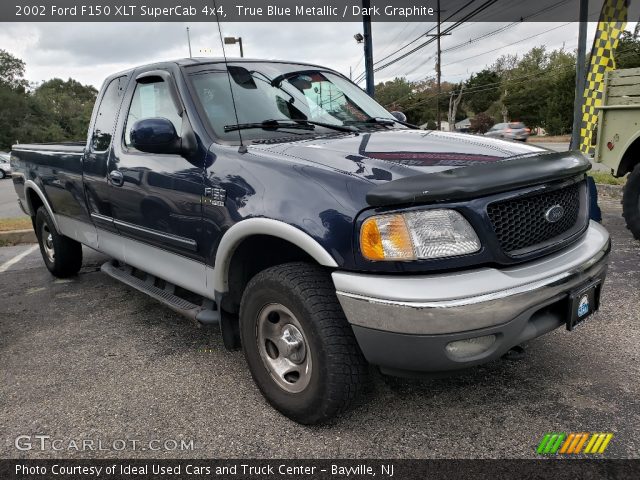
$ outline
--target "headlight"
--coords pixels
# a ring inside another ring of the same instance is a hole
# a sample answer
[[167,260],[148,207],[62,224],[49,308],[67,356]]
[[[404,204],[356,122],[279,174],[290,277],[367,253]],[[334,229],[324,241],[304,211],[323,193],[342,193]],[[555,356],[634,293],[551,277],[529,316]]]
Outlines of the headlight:
[[363,256],[369,260],[402,261],[421,259],[431,259],[469,254],[479,251],[481,246],[477,234],[465,218],[456,211],[448,209],[435,209],[431,210],[414,211],[400,214],[379,215],[368,218],[362,225],[360,235],[360,246]]

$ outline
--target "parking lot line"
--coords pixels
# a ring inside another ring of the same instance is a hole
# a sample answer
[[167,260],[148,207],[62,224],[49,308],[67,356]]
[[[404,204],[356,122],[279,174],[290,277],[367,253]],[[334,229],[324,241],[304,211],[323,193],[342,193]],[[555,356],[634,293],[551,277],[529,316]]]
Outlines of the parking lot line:
[[9,268],[39,248],[39,245],[36,244],[12,258],[0,266],[0,273],[5,272]]

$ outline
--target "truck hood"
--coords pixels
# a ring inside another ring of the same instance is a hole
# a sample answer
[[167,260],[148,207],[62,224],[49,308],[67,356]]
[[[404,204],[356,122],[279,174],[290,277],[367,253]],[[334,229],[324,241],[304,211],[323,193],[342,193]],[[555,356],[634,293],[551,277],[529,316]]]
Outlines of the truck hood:
[[474,165],[495,163],[505,159],[531,155],[539,155],[553,152],[540,147],[467,134],[417,130],[389,130],[356,135],[338,136],[291,143],[281,143],[273,145],[253,145],[248,148],[255,153],[277,153],[304,164],[312,164],[359,177],[375,184],[383,183],[408,177]]

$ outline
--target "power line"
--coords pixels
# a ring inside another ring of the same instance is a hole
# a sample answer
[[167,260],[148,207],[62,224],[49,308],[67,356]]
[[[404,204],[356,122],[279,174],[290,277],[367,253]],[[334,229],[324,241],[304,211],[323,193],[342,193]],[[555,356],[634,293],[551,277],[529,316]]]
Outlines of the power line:
[[[468,41],[455,45],[444,50],[441,52],[453,51],[467,46],[473,43],[498,34],[523,23],[526,20],[530,20],[544,13],[559,7],[567,3],[572,0],[561,0],[561,1],[545,7],[525,17],[522,17],[520,21],[510,23],[491,32],[486,33]],[[468,21],[469,17],[477,15],[485,11],[491,5],[482,6],[469,14],[460,21]],[[395,60],[373,71],[377,71],[409,55],[418,49],[414,49]],[[418,64],[407,74],[409,74],[418,69],[422,65]],[[433,42],[433,39],[422,44],[419,48]],[[431,60],[434,56],[430,56],[423,64]],[[461,9],[452,14],[449,18],[458,13]],[[373,64],[375,65],[384,60],[384,58]],[[434,29],[432,28],[425,35]],[[450,63],[443,66],[451,65]],[[465,8],[468,4],[461,8]]]
[[479,57],[487,54],[492,53],[500,49],[515,45],[524,41],[531,39],[560,28],[564,27],[575,22],[568,22],[563,24],[530,36],[521,39],[511,43],[477,54],[450,63],[443,66],[452,65],[463,62],[467,60]]
[[[378,64],[391,57],[402,50],[413,44],[422,38],[426,35],[432,32],[436,27],[433,27],[428,30],[408,43],[402,46],[387,56],[382,58],[376,62],[374,62],[374,65]],[[451,15],[443,21],[446,22],[455,15],[477,0],[470,0],[470,1]]]
[[[567,22],[567,23],[539,33],[519,40],[510,44],[504,45],[500,47],[494,48],[488,51],[468,57],[462,60],[444,65],[447,66],[462,62],[472,58],[475,58],[486,54],[495,52],[497,50],[508,47],[529,39],[534,38],[538,36],[548,32],[567,25],[573,22]],[[395,101],[397,102],[400,101],[404,98],[408,97],[410,95],[405,95],[405,97],[401,97],[401,99]],[[466,91],[469,92],[469,90]]]
[[411,50],[392,60],[374,69],[374,73],[387,67],[412,54],[437,40],[440,36],[448,34],[463,23],[471,18],[478,13],[485,10],[495,3],[498,0],[487,0],[486,2],[475,10],[466,15],[465,17],[446,28],[438,35],[424,42]]
[[[484,10],[497,1],[498,0],[487,0],[484,4],[467,14],[461,19],[457,21],[440,34],[445,34],[450,32],[456,28],[464,22],[468,20],[478,13]],[[373,69],[375,73],[401,60],[430,44],[437,40],[435,38],[431,38],[409,51],[379,67]],[[397,53],[416,42],[421,38],[431,33],[437,26],[436,25],[420,36],[383,58],[374,63],[374,66],[388,59]],[[473,3],[476,0],[470,0],[469,2],[457,10],[444,20],[442,23],[444,23]],[[356,80],[356,82],[362,81],[361,80],[360,76]]]

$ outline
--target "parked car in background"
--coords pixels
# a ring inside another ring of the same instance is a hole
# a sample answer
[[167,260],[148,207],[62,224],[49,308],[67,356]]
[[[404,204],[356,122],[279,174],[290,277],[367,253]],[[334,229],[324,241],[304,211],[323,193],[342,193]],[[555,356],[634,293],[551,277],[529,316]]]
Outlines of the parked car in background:
[[12,175],[12,171],[9,160],[10,160],[10,156],[8,153],[0,152],[0,179],[3,179]]
[[525,126],[522,122],[510,122],[506,123],[499,123],[493,126],[485,135],[490,137],[507,139],[512,140],[526,141],[530,133],[530,129]]

